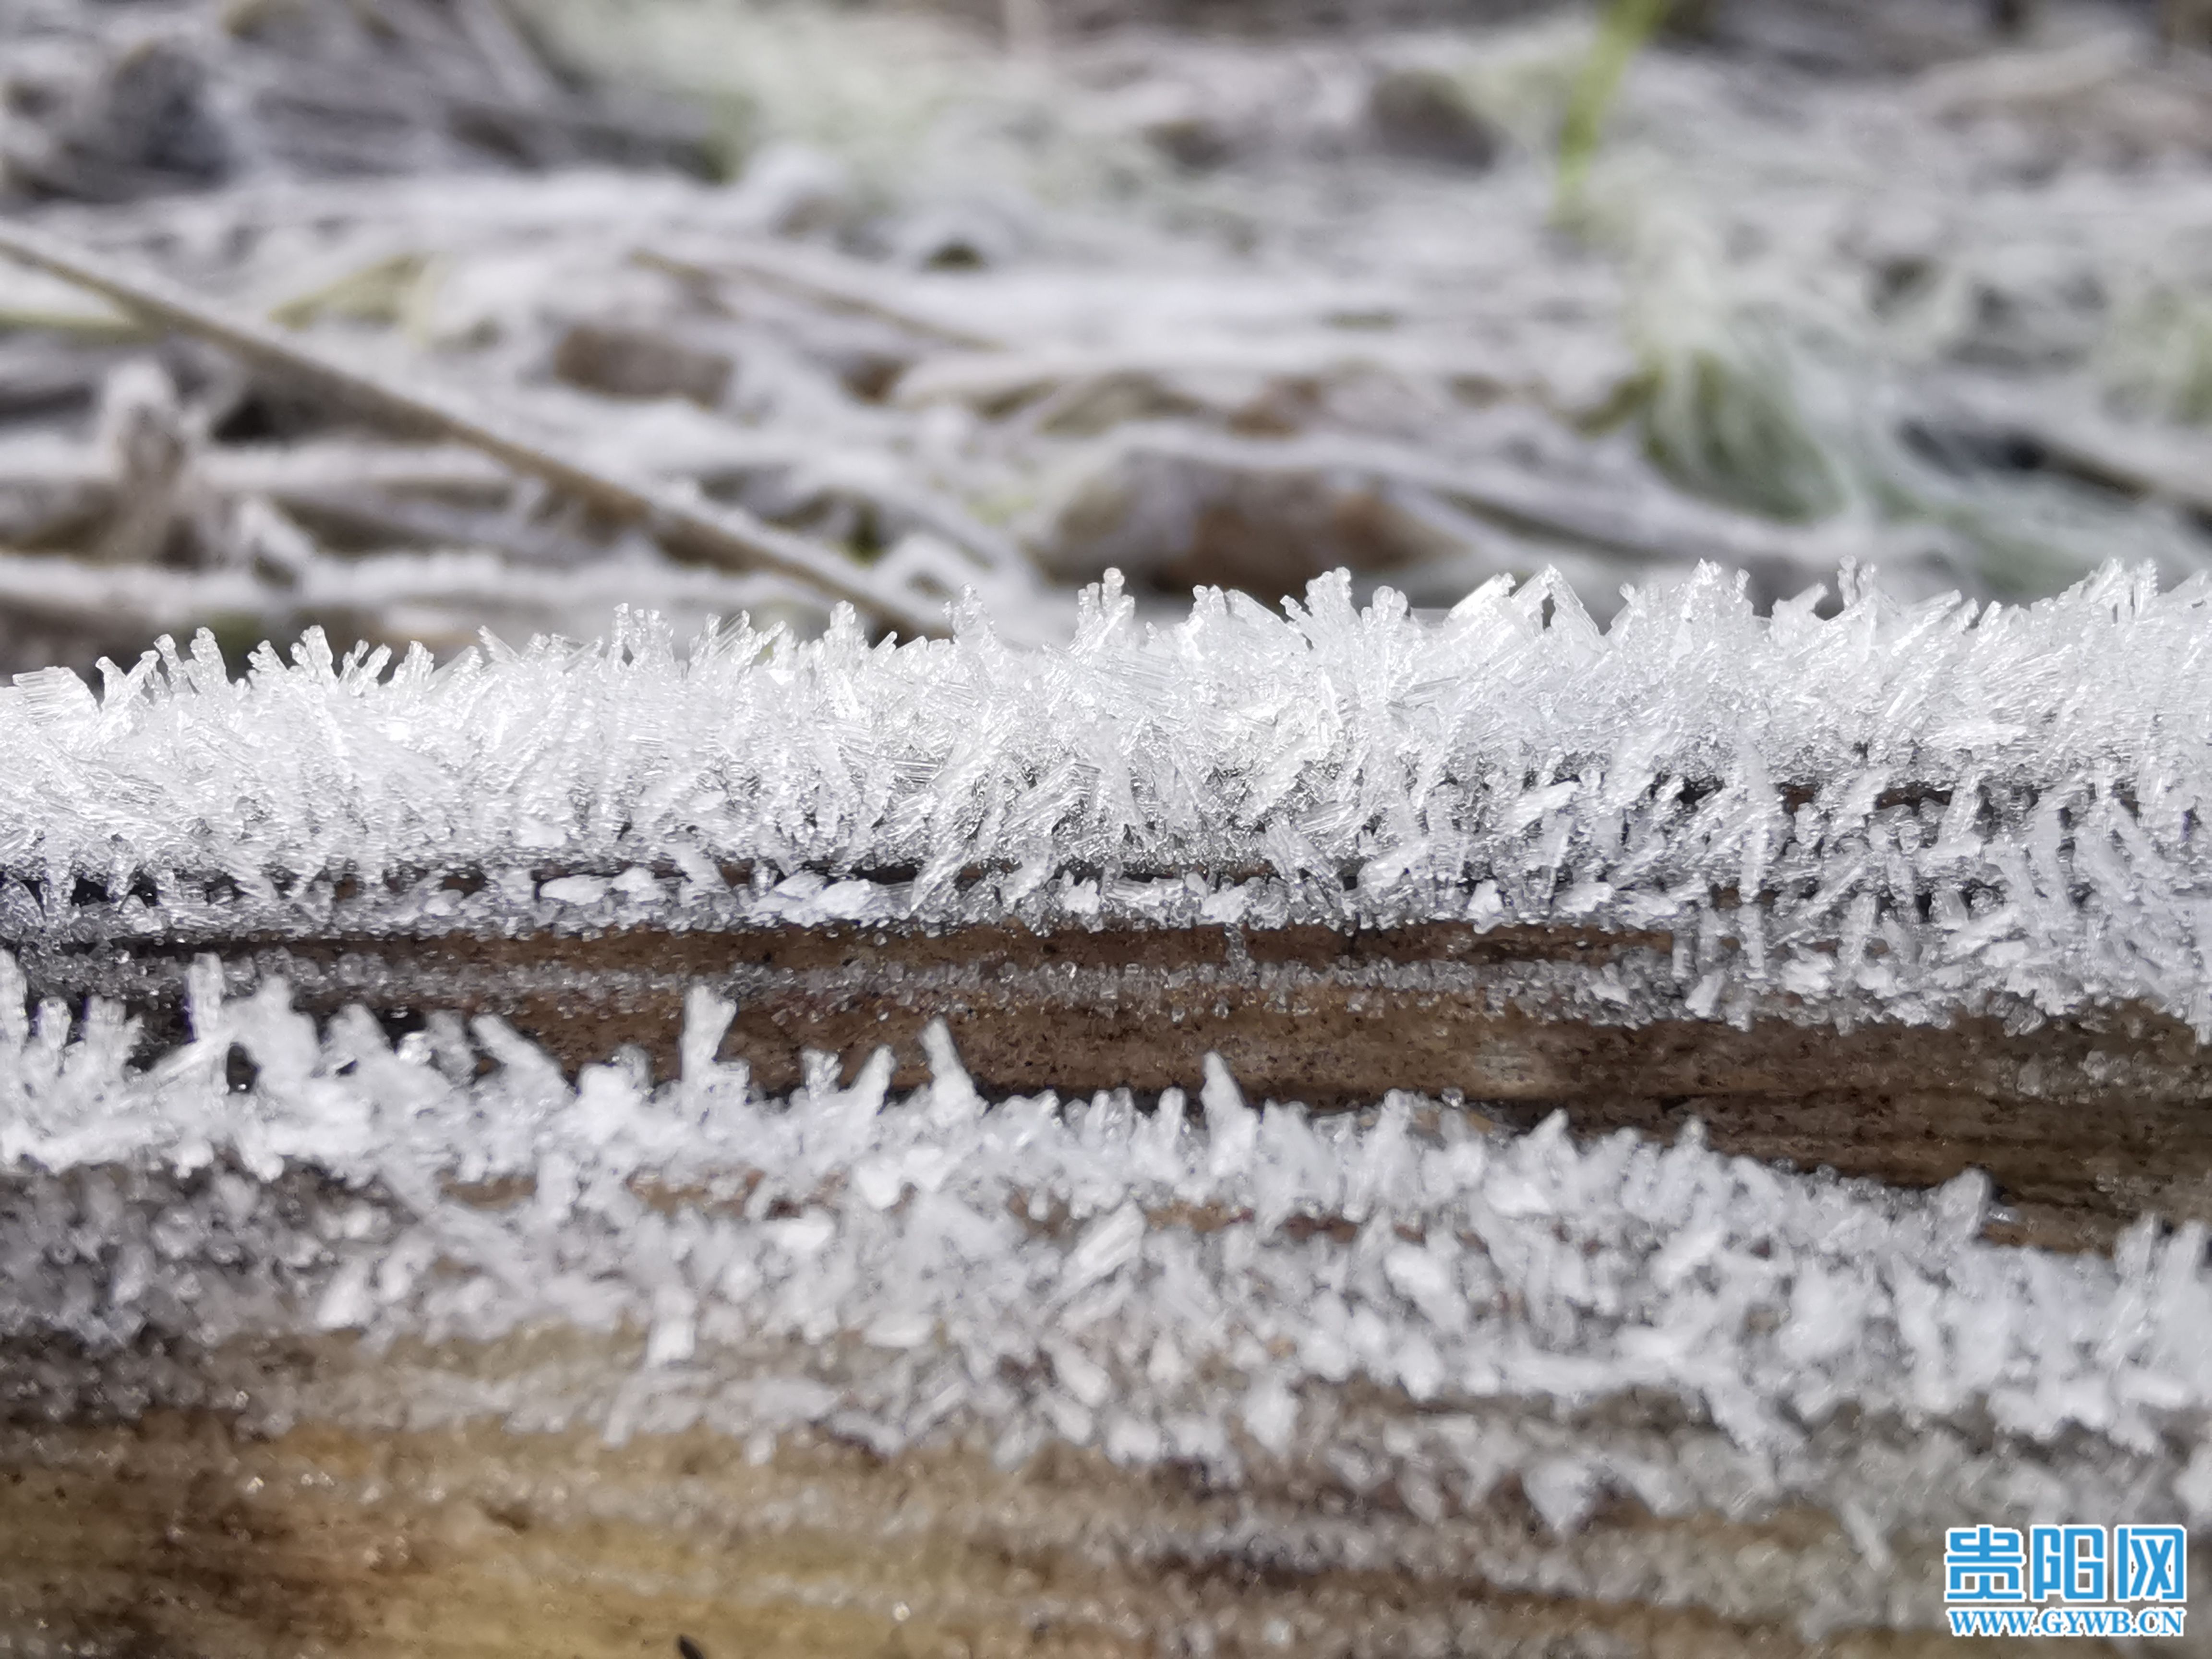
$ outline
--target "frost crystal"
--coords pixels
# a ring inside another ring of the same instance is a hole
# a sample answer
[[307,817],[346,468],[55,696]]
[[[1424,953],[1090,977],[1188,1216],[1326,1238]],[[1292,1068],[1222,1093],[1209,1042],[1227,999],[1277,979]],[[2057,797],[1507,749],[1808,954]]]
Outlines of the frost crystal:
[[[1601,633],[1557,578],[1489,584],[1440,618],[1417,617],[1387,591],[1363,611],[1335,576],[1279,617],[1240,597],[1206,590],[1182,625],[1140,629],[1114,581],[1090,592],[1071,646],[1016,647],[964,613],[955,641],[870,645],[848,618],[812,643],[738,625],[679,649],[655,622],[626,617],[604,646],[485,647],[440,669],[422,653],[333,654],[311,634],[286,665],[265,647],[235,682],[207,639],[108,672],[100,694],[53,670],[0,691],[0,935],[14,941],[405,932],[1024,921],[1033,926],[1377,923],[1443,918],[1662,932],[1674,941],[1664,995],[1696,1017],[1943,1018],[1963,1009],[2053,1013],[2094,1000],[2142,1000],[2212,1033],[2204,820],[2212,684],[2204,582],[2160,593],[2149,574],[2108,571],[2061,598],[2017,609],[1943,600],[1905,609],[1847,573],[1840,615],[1820,618],[1812,593],[1759,617],[1732,580],[1711,568],[1679,586],[1638,594]],[[1599,984],[1631,1012],[1643,990]]]
[[[1693,1133],[1668,1149],[1627,1133],[1577,1145],[1557,1116],[1530,1134],[1476,1136],[1403,1096],[1364,1115],[1249,1108],[1216,1062],[1200,1116],[1135,1111],[1127,1097],[1011,1098],[979,1111],[940,1030],[934,1080],[895,1098],[882,1060],[782,1101],[758,1097],[741,1066],[698,1066],[654,1090],[618,1065],[588,1068],[574,1085],[512,1031],[480,1020],[453,1066],[353,1016],[319,1034],[274,990],[228,1003],[210,988],[191,1041],[148,1066],[128,1060],[134,1035],[97,1004],[76,1028],[52,1004],[27,1018],[21,971],[0,956],[0,1337],[69,1338],[98,1365],[172,1346],[331,1330],[471,1343],[549,1326],[635,1335],[620,1387],[593,1396],[566,1372],[532,1396],[412,1401],[407,1416],[496,1409],[518,1427],[590,1419],[612,1437],[701,1421],[753,1444],[805,1425],[890,1452],[939,1434],[978,1435],[1016,1463],[1048,1439],[1095,1444],[1122,1464],[1194,1461],[1233,1482],[1258,1461],[1307,1460],[1358,1490],[1393,1477],[1413,1505],[1474,1503],[1510,1473],[1551,1528],[1571,1532],[1609,1492],[1674,1514],[1820,1502],[1871,1542],[1967,1513],[2022,1516],[2059,1493],[2072,1516],[2142,1519],[2205,1511],[2204,1453],[2189,1454],[2212,1397],[2212,1288],[2203,1227],[2131,1229],[2113,1258],[2068,1258],[1983,1241],[1987,1184],[1975,1175],[1917,1195],[1714,1155]],[[1690,1427],[1613,1421],[1608,1401],[1675,1401]],[[1395,1414],[1337,1392],[1355,1378],[1422,1408]],[[728,1016],[703,995],[692,1003],[694,1053]],[[245,1090],[225,1077],[233,1044],[261,1067]],[[278,1417],[316,1407],[295,1394],[255,1406]]]
[[[1603,1016],[1939,1019],[2136,1000],[2212,1029],[2204,848],[2209,590],[2112,573],[2029,609],[1900,608],[1852,580],[1831,620],[1808,597],[1764,619],[1711,570],[1594,628],[1559,581],[1487,586],[1440,619],[1323,580],[1283,618],[1212,592],[1175,629],[1139,630],[1112,583],[1091,594],[1071,647],[1018,649],[971,616],[953,641],[871,646],[849,623],[808,645],[738,627],[680,652],[656,624],[628,619],[606,646],[336,661],[318,636],[233,682],[209,644],[111,672],[101,694],[51,672],[0,694],[0,933],[21,954],[0,958],[0,1338],[71,1345],[96,1382],[52,1367],[9,1384],[158,1402],[201,1385],[158,1355],[356,1330],[373,1355],[556,1328],[594,1336],[605,1363],[395,1396],[264,1376],[225,1404],[271,1425],[318,1413],[592,1424],[612,1440],[703,1424],[764,1458],[799,1430],[890,1453],[950,1437],[1012,1468],[1054,1441],[1112,1460],[1396,1498],[1412,1526],[1474,1512],[1509,1480],[1552,1533],[1572,1534],[1611,1499],[1737,1518],[1808,1503],[1838,1519],[1859,1562],[1791,1604],[1808,1627],[1896,1620],[1892,1543],[1966,1519],[2155,1520],[2211,1514],[2212,1289],[2202,1226],[2135,1225],[2110,1261],[1992,1244],[1980,1175],[1917,1195],[1714,1155],[1700,1139],[1571,1140],[1560,1118],[1516,1139],[1403,1093],[1335,1116],[1248,1097],[1218,1057],[1186,1096],[982,1098],[941,1025],[925,1036],[931,1080],[896,1098],[888,1050],[848,1074],[819,1054],[789,1098],[766,1098],[720,1053],[732,1005],[695,986],[673,1081],[621,1054],[574,1076],[501,1022],[439,1013],[396,1043],[359,1008],[317,1027],[274,977],[235,997],[213,956],[191,970],[189,1041],[148,1060],[117,1007],[33,1003],[22,965],[46,952],[259,939],[878,924],[1279,927],[1454,920],[1643,933],[1646,967],[1583,976]],[[1481,1570],[1500,1586],[1613,1595],[1615,1579],[1496,1553]]]

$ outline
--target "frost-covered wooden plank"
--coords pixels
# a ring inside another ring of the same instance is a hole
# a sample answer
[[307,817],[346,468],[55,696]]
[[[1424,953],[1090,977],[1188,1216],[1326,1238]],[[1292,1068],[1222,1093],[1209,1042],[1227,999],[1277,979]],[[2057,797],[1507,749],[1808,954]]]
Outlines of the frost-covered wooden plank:
[[642,926],[596,934],[231,939],[26,949],[22,960],[40,995],[113,1000],[141,1017],[154,1043],[182,1036],[191,963],[210,956],[236,990],[282,982],[301,1008],[323,1018],[365,1006],[398,1031],[435,1012],[505,1019],[572,1073],[629,1047],[662,1079],[678,1072],[686,996],[703,988],[737,1005],[720,1052],[778,1092],[800,1085],[809,1053],[840,1055],[848,1078],[878,1047],[889,1051],[897,1088],[927,1081],[926,1027],[945,1021],[977,1082],[994,1094],[1135,1090],[1146,1100],[1199,1079],[1210,1054],[1224,1058],[1254,1097],[1358,1108],[1398,1088],[1456,1100],[1491,1121],[1525,1127],[1564,1108],[1579,1134],[1627,1127],[1668,1139],[1695,1118],[1721,1150],[1928,1186],[1979,1167],[1996,1182],[2000,1234],[2057,1248],[2102,1245],[2138,1214],[2203,1218],[2212,1208],[2212,1060],[2181,1022],[2136,1005],[2052,1018],[2023,1030],[1984,1013],[1936,1024],[1866,1018],[1848,1029],[1772,1014],[1739,1024],[1692,1014],[1667,983],[1668,936],[1554,928],[1476,928],[1462,921],[1345,933],[1321,927],[1062,929],[977,925],[929,933],[832,926],[677,932]]
[[1352,606],[1334,581],[1285,618],[1211,596],[1180,629],[1139,629],[1112,587],[1095,594],[1068,648],[1006,646],[973,613],[956,641],[871,647],[850,628],[809,645],[738,627],[690,646],[634,620],[606,647],[494,647],[434,672],[427,659],[333,661],[317,638],[233,681],[213,654],[152,656],[94,694],[64,673],[6,691],[0,756],[23,786],[0,811],[0,921],[40,994],[110,996],[173,1031],[191,959],[216,952],[238,992],[282,977],[309,1008],[499,1014],[574,1066],[636,1042],[666,1070],[690,986],[738,1000],[727,1050],[775,1089],[797,1084],[801,1053],[893,1047],[902,1085],[920,1076],[921,1026],[945,1018],[988,1087],[1010,1091],[1188,1085],[1209,1051],[1224,1054],[1260,1097],[1362,1102],[1399,1086],[1664,1130],[1698,1115],[1726,1146],[1920,1182],[1988,1167],[2040,1237],[2095,1237],[2142,1210],[2202,1213],[2212,1150],[2197,1125],[2204,1097],[2206,694],[2203,595],[2118,574],[2033,609],[1900,608],[1868,587],[1825,621],[1803,603],[1763,620],[1712,571],[1677,591],[1640,597],[1602,634],[1556,581],[1489,586],[1440,619]]
[[[1808,1652],[1821,1638],[1905,1641],[1936,1627],[1941,1529],[2045,1514],[2203,1522],[2212,1486],[2195,1429],[2212,1396],[2203,1228],[2132,1228],[2115,1256],[2055,1256],[1986,1241],[1987,1184],[1970,1177],[1918,1196],[1621,1135],[1578,1146],[1559,1121],[1516,1137],[1402,1095],[1359,1115],[1252,1109],[1218,1063],[1196,1103],[981,1098],[940,1031],[924,1087],[891,1097],[887,1060],[778,1100],[710,1059],[729,1007],[695,998],[683,1078],[651,1091],[628,1066],[589,1067],[574,1084],[497,1024],[437,1025],[392,1048],[366,1018],[317,1030],[273,992],[229,1004],[201,976],[193,1041],[145,1071],[106,1016],[70,1036],[53,1014],[0,1028],[1,1468],[35,1486],[62,1526],[4,1559],[0,1594],[19,1618],[105,1636],[100,1582],[130,1583],[161,1516],[170,1591],[143,1616],[171,1644],[258,1653],[325,1641],[342,1650],[526,1651],[570,1574],[615,1574],[612,1608],[689,1633],[825,1654],[895,1638],[1003,1642],[1048,1632],[1069,1652],[1265,1650],[1277,1622],[1343,1653],[1475,1650],[1597,1626],[1644,1651],[1714,1625],[1717,1652]],[[580,1615],[577,1651],[620,1652],[621,1634]],[[465,1609],[526,1603],[488,1632]],[[234,1048],[259,1068],[247,1089],[227,1074]]]
[[289,666],[266,651],[234,682],[209,641],[111,672],[100,693],[56,671],[0,693],[0,762],[17,785],[0,810],[1,925],[14,939],[459,933],[809,926],[1376,925],[1443,921],[1668,933],[1668,976],[1694,1012],[1731,1018],[1781,1002],[1828,1016],[1942,1019],[1964,1008],[2033,1016],[2134,1000],[2212,1030],[2212,985],[2204,971],[2207,592],[2118,572],[2035,607],[1895,606],[1870,589],[1823,621],[1807,598],[1765,620],[1716,571],[1638,600],[1601,634],[1557,580],[1490,584],[1439,621],[1413,617],[1387,595],[1360,612],[1333,578],[1286,618],[1211,592],[1181,628],[1139,630],[1114,586],[1091,594],[1073,644],[1044,650],[1004,645],[971,613],[958,641],[872,647],[850,625],[809,645],[738,626],[679,651],[662,630],[634,620],[604,647],[498,647],[437,670],[426,655],[334,658],[312,635]]
[[[949,641],[875,647],[846,627],[812,645],[735,629],[690,647],[630,623],[611,645],[340,665],[313,640],[238,681],[207,651],[74,679],[33,676],[5,697],[0,754],[19,788],[0,811],[0,1467],[61,1494],[89,1559],[122,1562],[153,1493],[237,1488],[236,1524],[188,1524],[191,1591],[163,1613],[170,1644],[376,1647],[380,1620],[495,1605],[519,1570],[623,1574],[637,1616],[712,1619],[721,1644],[890,1642],[907,1627],[986,1648],[1057,1631],[1070,1652],[1530,1644],[1595,1625],[1655,1651],[1714,1629],[1750,1652],[1923,1640],[1936,1627],[1942,1528],[1982,1521],[2212,1518],[2204,1225],[2142,1214],[2106,1254],[2034,1249],[1996,1200],[2051,1183],[2019,1207],[2084,1237],[2143,1211],[2189,1214],[2203,1163],[2205,596],[2118,575],[2023,611],[1902,611],[1855,585],[1840,615],[1763,618],[1713,575],[1636,601],[1609,633],[1552,582],[1421,618],[1340,586],[1275,619],[1236,600],[1139,633],[1110,587],[1092,597],[1074,644],[1017,649],[975,615]],[[419,1599],[329,1565],[365,1527],[419,1563]],[[93,1628],[91,1580],[0,1577],[8,1605]],[[210,1588],[262,1571],[301,1598],[261,1609]],[[1810,1167],[1826,1161],[1925,1185],[1917,1192]],[[453,1484],[410,1480],[434,1443]]]

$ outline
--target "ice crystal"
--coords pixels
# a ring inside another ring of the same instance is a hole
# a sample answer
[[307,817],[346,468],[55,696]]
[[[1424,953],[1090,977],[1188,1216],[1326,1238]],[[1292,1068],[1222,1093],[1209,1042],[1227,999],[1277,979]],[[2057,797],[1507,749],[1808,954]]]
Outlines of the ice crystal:
[[[930,1084],[896,1098],[880,1054],[842,1088],[826,1070],[787,1101],[759,1097],[743,1068],[709,1059],[732,1009],[704,992],[692,998],[684,1076],[653,1089],[621,1064],[587,1067],[573,1083],[512,1030],[480,1019],[453,1057],[349,1014],[320,1031],[275,988],[230,1002],[204,973],[189,1042],[145,1066],[129,1060],[134,1034],[99,1004],[76,1026],[53,1004],[27,1015],[21,972],[0,957],[0,1335],[67,1336],[94,1355],[329,1329],[467,1342],[550,1326],[637,1335],[629,1381],[592,1406],[569,1391],[475,1402],[525,1426],[583,1414],[613,1436],[704,1420],[748,1440],[806,1425],[889,1451],[942,1432],[979,1433],[1015,1462],[1049,1439],[1095,1445],[1121,1462],[1196,1462],[1233,1481],[1255,1460],[1309,1459],[1357,1488],[1398,1473],[1415,1496],[1437,1482],[1475,1502],[1510,1473],[1553,1528],[1571,1530],[1608,1491],[1673,1514],[1817,1499],[1872,1538],[1943,1511],[2010,1515],[2063,1495],[2067,1514],[2203,1515],[2203,1454],[2187,1455],[2212,1395],[2212,1297],[2202,1226],[2132,1228],[2113,1257],[2065,1257],[1985,1242],[1986,1182],[1976,1174],[1919,1195],[1716,1155],[1693,1131],[1667,1148],[1629,1133],[1577,1144],[1558,1117],[1525,1136],[1484,1134],[1401,1095],[1360,1115],[1250,1106],[1216,1061],[1199,1112],[1136,1110],[1127,1097],[1008,1098],[984,1110],[940,1027]],[[1674,1400],[1692,1426],[1662,1433],[1607,1424],[1608,1401]],[[1373,1424],[1336,1387],[1356,1378],[1421,1410]],[[258,1068],[243,1089],[225,1071],[234,1048]]]
[[1936,1019],[1972,1006],[2060,1012],[2089,1000],[2141,1000],[2212,1031],[2203,815],[2212,694],[2207,588],[2112,569],[2060,598],[2016,609],[1944,600],[1905,608],[1847,572],[1840,612],[1823,618],[1811,593],[1759,617],[1736,581],[1710,568],[1679,586],[1641,593],[1601,632],[1557,578],[1488,584],[1440,618],[1414,615],[1390,592],[1357,610],[1339,575],[1279,616],[1238,595],[1205,591],[1182,625],[1140,628],[1114,582],[1090,592],[1070,646],[1014,647],[970,611],[952,641],[871,643],[848,618],[812,643],[738,624],[679,647],[653,618],[626,617],[602,645],[497,643],[439,668],[424,653],[333,653],[317,633],[233,679],[209,638],[107,672],[100,692],[51,670],[0,691],[0,759],[14,785],[0,811],[0,935],[15,940],[345,931],[948,923],[1014,917],[1035,926],[1366,924],[1437,918],[1658,930],[1674,940],[1665,992],[1694,1015],[1738,1018],[1765,1006]]

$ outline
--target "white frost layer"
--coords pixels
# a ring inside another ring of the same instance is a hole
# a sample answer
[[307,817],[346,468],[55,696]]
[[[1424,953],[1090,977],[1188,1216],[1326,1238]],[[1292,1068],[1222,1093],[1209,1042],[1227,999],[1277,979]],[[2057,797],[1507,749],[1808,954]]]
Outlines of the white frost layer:
[[[1837,1497],[1821,1438],[1842,1425],[1844,1468],[1876,1507],[2062,1508],[2212,1518],[2212,1449],[2191,1451],[2212,1398],[2212,1285],[2202,1226],[2132,1228],[2112,1261],[1988,1244],[1978,1176],[1916,1196],[1715,1155],[1693,1133],[1666,1150],[1626,1133],[1578,1146],[1557,1118],[1525,1137],[1478,1136],[1451,1110],[1425,1131],[1401,1096],[1361,1117],[1249,1108],[1216,1061],[1191,1120],[1177,1097],[1148,1115],[1121,1097],[981,1101],[938,1027],[930,1086],[890,1100],[882,1053],[845,1089],[825,1073],[788,1102],[756,1097],[743,1070],[712,1060],[730,1007],[695,994],[681,1080],[648,1091],[623,1063],[586,1068],[576,1085],[498,1022],[443,1019],[393,1049],[364,1015],[318,1030],[276,988],[223,1005],[211,964],[198,976],[194,1040],[146,1069],[131,1068],[121,1021],[97,1005],[80,1030],[52,1003],[26,1020],[21,975],[0,956],[0,1335],[70,1334],[99,1352],[155,1336],[204,1340],[337,1328],[446,1341],[551,1325],[646,1332],[643,1379],[694,1371],[690,1407],[744,1435],[813,1425],[890,1450],[955,1427],[1017,1462],[1048,1439],[1095,1445],[1129,1464],[1193,1460],[1233,1480],[1253,1455],[1316,1457],[1347,1480],[1335,1386],[1362,1378],[1425,1408],[1395,1455],[1479,1495],[1514,1465],[1547,1518],[1570,1527],[1608,1489],[1668,1511]],[[1507,1447],[1438,1416],[1511,1400],[1595,1409],[1633,1390],[1680,1402],[1718,1451],[1646,1433],[1634,1454],[1594,1454],[1601,1432]],[[1997,1479],[1970,1495],[1878,1459],[1887,1425],[1954,1444],[1996,1437]],[[2051,1473],[2087,1445],[2138,1472],[2097,1488]],[[455,1182],[507,1182],[505,1208],[453,1190]],[[259,1067],[249,1089],[225,1082],[234,1044]],[[782,1359],[719,1372],[714,1356],[765,1351]],[[663,1425],[636,1415],[644,1384],[608,1430]]]
[[[1340,574],[1282,616],[1209,590],[1180,627],[1139,629],[1114,582],[1088,594],[1072,646],[1015,648],[971,611],[951,641],[870,647],[849,623],[811,644],[739,625],[678,651],[664,627],[631,617],[602,646],[497,646],[437,670],[425,654],[333,658],[319,635],[233,682],[209,639],[112,672],[97,696],[65,671],[44,671],[0,693],[0,938],[338,930],[946,922],[1014,915],[1036,926],[1462,918],[1669,930],[1676,997],[1700,1017],[1778,1003],[1937,1019],[1967,1006],[2060,1012],[2087,1000],[2144,1000],[2212,1034],[2204,804],[2212,784],[2212,588],[2114,570],[2033,607],[1901,606],[1852,579],[1838,617],[1816,618],[1810,594],[1764,619],[1711,567],[1681,586],[1638,597],[1601,634],[1558,579],[1488,584],[1438,622],[1413,617],[1391,593],[1358,611]],[[483,872],[489,884],[467,896],[439,885],[455,869]]]

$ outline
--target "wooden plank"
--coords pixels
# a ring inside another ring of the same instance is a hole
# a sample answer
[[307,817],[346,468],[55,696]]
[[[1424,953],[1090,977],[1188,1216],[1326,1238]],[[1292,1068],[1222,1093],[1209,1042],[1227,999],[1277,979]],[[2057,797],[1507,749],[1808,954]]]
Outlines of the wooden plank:
[[891,1048],[902,1090],[927,1080],[921,1030],[944,1018],[979,1087],[993,1094],[1194,1088],[1208,1052],[1221,1054],[1249,1096],[1331,1108],[1370,1104],[1393,1088],[1457,1097],[1492,1120],[1524,1127],[1558,1109],[1585,1135],[1626,1127],[1668,1139],[1695,1117],[1718,1149],[1914,1186],[1935,1185],[1978,1165],[1996,1182],[2005,1238],[2062,1248],[2101,1247],[2139,1213],[2212,1221],[2212,1055],[2173,1018],[2143,1007],[2090,1008],[2024,1029],[1993,1016],[1958,1016],[1947,1025],[1801,1023],[1778,1014],[1741,1028],[1674,1006],[1638,1023],[1595,994],[1601,983],[1661,983],[1670,942],[1662,935],[1433,924],[1345,934],[1318,927],[1032,933],[1012,925],[926,933],[852,927],[679,933],[640,928],[581,936],[264,939],[27,948],[24,963],[40,995],[115,997],[149,1021],[149,1042],[181,1036],[184,971],[194,954],[213,948],[239,988],[281,976],[306,1008],[325,1014],[359,1001],[404,1030],[433,1008],[505,1018],[572,1069],[636,1044],[664,1076],[673,1069],[686,990],[706,984],[738,1003],[722,1057],[747,1060],[759,1085],[781,1093],[799,1085],[806,1050],[841,1056],[848,1077],[877,1046]]
[[[1094,1450],[1054,1446],[1010,1473],[977,1449],[944,1444],[888,1457],[817,1434],[787,1435],[767,1457],[702,1427],[611,1444],[590,1425],[514,1432],[486,1418],[418,1429],[374,1421],[388,1401],[623,1373],[637,1363],[636,1344],[564,1334],[372,1355],[347,1341],[234,1346],[198,1358],[202,1387],[218,1400],[296,1392],[358,1401],[351,1419],[243,1431],[221,1404],[149,1412],[118,1423],[94,1406],[64,1424],[0,1408],[0,1626],[39,1627],[69,1652],[435,1657],[678,1656],[682,1638],[704,1659],[1143,1655],[1631,1653],[1718,1659],[1866,1659],[1950,1650],[1937,1630],[1941,1540],[1929,1533],[1893,1539],[1885,1559],[1869,1563],[1838,1519],[1809,1504],[1741,1519],[1611,1499],[1571,1534],[1552,1533],[1512,1476],[1478,1499],[1350,1491],[1317,1462],[1293,1456],[1224,1489],[1182,1468],[1129,1471]],[[1340,1418],[1371,1429],[1557,1418],[1542,1401],[1419,1413],[1373,1390],[1348,1389]],[[1590,1447],[1708,1437],[1654,1402],[1624,1401],[1583,1415]],[[1814,1637],[1799,1626],[1808,1602],[1824,1595],[1891,1607]],[[18,1383],[33,1355],[0,1348],[0,1379]],[[1843,1441],[1887,1442],[1895,1425],[1853,1425]]]

